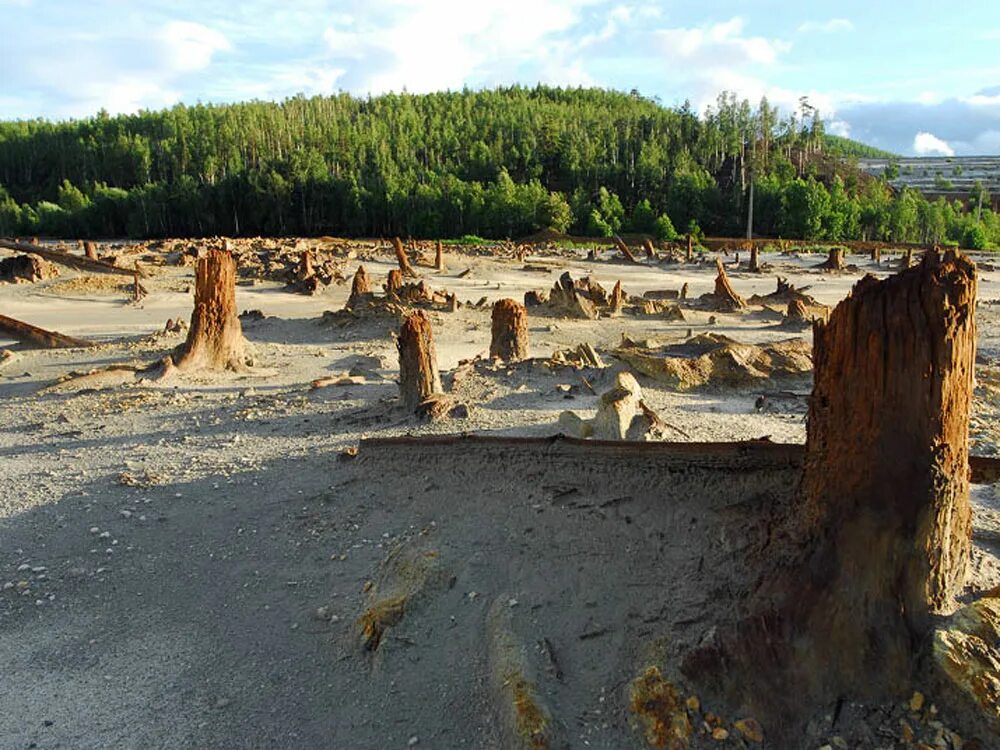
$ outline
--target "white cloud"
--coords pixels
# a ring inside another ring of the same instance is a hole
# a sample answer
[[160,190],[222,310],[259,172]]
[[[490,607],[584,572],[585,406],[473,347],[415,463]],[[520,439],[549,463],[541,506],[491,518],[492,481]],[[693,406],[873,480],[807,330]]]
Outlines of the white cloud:
[[928,132],[918,132],[914,138],[912,147],[914,152],[920,156],[940,155],[943,156],[954,156],[956,151],[945,141]]
[[808,21],[801,24],[798,28],[798,33],[828,33],[854,31],[854,25],[849,19],[841,18],[834,18],[826,21]]
[[187,21],[171,21],[165,25],[158,35],[158,40],[161,44],[164,61],[169,68],[181,72],[190,72],[200,70],[208,66],[216,52],[231,50],[231,44],[223,34],[198,23]]
[[791,44],[780,40],[770,40],[763,37],[743,35],[744,22],[742,18],[735,17],[727,21],[698,27],[665,29],[654,32],[664,56],[670,59],[683,60],[715,67],[734,67],[745,64],[769,65],[774,63],[780,54],[789,51]]

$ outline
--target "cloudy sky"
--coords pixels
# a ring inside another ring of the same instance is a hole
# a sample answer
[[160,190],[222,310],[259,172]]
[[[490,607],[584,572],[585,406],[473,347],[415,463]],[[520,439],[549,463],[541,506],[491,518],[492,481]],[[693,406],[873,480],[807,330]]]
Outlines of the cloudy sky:
[[113,113],[160,108],[179,102],[219,102],[347,91],[363,95],[403,89],[419,92],[520,82],[635,88],[670,105],[689,99],[700,111],[724,88],[756,101],[765,93],[775,105],[792,106],[802,94],[821,110],[832,131],[907,155],[1000,153],[1000,2],[941,3],[937,0],[817,0],[795,4],[782,0],[684,0],[649,3],[610,0],[243,0],[0,0],[0,119],[85,117],[103,108]]

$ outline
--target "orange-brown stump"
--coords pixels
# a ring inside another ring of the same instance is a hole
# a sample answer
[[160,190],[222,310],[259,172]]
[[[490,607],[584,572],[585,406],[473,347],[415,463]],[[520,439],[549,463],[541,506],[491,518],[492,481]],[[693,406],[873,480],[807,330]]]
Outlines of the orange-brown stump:
[[609,303],[610,309],[610,313],[616,315],[621,313],[624,308],[625,296],[621,285],[621,281],[617,280],[611,294]]
[[816,267],[825,270],[840,271],[845,270],[846,266],[844,258],[844,248],[840,247],[830,247],[827,260]]
[[720,308],[732,310],[740,309],[744,308],[746,303],[740,295],[735,292],[729,280],[721,259],[716,258],[717,274],[715,284],[714,295]]
[[388,299],[393,300],[399,300],[400,291],[403,287],[403,273],[398,269],[393,269],[388,272],[387,279],[384,289]]
[[635,264],[639,264],[638,260],[631,251],[625,242],[620,237],[617,236],[613,237],[613,242],[626,260],[630,263]]
[[689,232],[687,236],[686,261],[690,263],[693,259],[693,237]]
[[794,298],[788,301],[786,312],[786,320],[796,322],[804,321],[808,320],[808,312],[806,307],[802,300]]
[[762,270],[759,260],[759,247],[755,244],[751,244],[750,251],[750,258],[748,268],[749,272],[760,273]]
[[394,237],[392,241],[400,271],[404,276],[416,277],[418,275],[410,263],[409,258],[399,237]]
[[871,250],[871,261],[878,265],[882,264],[881,263],[881,250],[878,246],[874,246]]
[[657,258],[656,250],[652,240],[647,237],[644,241],[643,245],[646,252],[647,259],[652,260],[656,260]]
[[92,260],[98,260],[95,243],[91,241],[84,241],[84,249],[85,257]]
[[491,357],[510,362],[520,361],[528,358],[528,331],[527,322],[528,318],[526,307],[512,299],[500,299],[493,305],[492,318],[490,353]]
[[422,310],[407,314],[402,324],[397,342],[400,365],[400,398],[406,408],[414,410],[431,395],[443,393],[436,357],[430,320]]
[[370,277],[363,265],[359,265],[352,282],[352,289],[346,304],[346,308],[352,308],[360,306],[371,300],[373,293]]
[[805,460],[796,511],[773,536],[789,543],[774,571],[763,578],[746,618],[714,657],[711,648],[691,653],[684,672],[720,676],[731,697],[777,724],[838,699],[882,701],[911,689],[921,648],[937,614],[949,610],[963,584],[970,556],[971,523],[968,442],[976,343],[974,315],[977,286],[975,264],[957,253],[929,251],[917,266],[881,281],[867,275],[833,311],[828,322],[814,322],[814,388],[809,403]]
[[235,295],[236,265],[230,253],[222,250],[211,249],[197,262],[195,292],[195,305],[187,340],[174,354],[174,363],[179,368],[193,369],[197,368],[214,369],[243,370],[249,365],[248,353],[237,312]]
[[446,270],[443,257],[443,244],[439,239],[436,244],[435,262],[434,265],[435,270],[442,272]]

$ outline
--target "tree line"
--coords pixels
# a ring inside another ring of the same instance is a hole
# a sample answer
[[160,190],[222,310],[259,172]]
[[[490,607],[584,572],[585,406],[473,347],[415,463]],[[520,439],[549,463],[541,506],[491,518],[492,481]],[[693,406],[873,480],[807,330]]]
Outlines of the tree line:
[[687,104],[670,108],[635,92],[514,86],[487,90],[357,98],[347,94],[221,105],[178,106],[161,111],[60,122],[41,120],[0,122],[0,234],[88,237],[144,237],[230,235],[311,235],[449,237],[468,235],[514,238],[547,228],[595,237],[633,231],[669,240],[679,233],[742,235],[751,179],[754,185],[755,232],[763,235],[822,240],[873,239],[893,241],[948,242],[986,247],[1000,244],[1000,224],[989,210],[977,221],[957,202],[929,202],[913,191],[897,191],[854,170],[851,159],[874,152],[865,145],[827,135],[819,114],[803,98],[797,111],[783,116],[763,98],[755,107],[727,92],[700,115]]

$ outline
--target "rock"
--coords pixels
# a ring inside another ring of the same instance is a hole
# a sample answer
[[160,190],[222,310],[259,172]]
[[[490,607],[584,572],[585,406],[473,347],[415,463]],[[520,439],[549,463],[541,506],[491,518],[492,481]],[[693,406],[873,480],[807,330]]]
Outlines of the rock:
[[746,740],[755,743],[759,743],[763,741],[763,731],[759,723],[754,718],[745,718],[734,722],[734,726]]
[[563,411],[558,418],[557,426],[560,432],[570,437],[579,438],[585,438],[590,437],[593,433],[593,428],[589,421],[583,419],[574,412],[570,411]]

